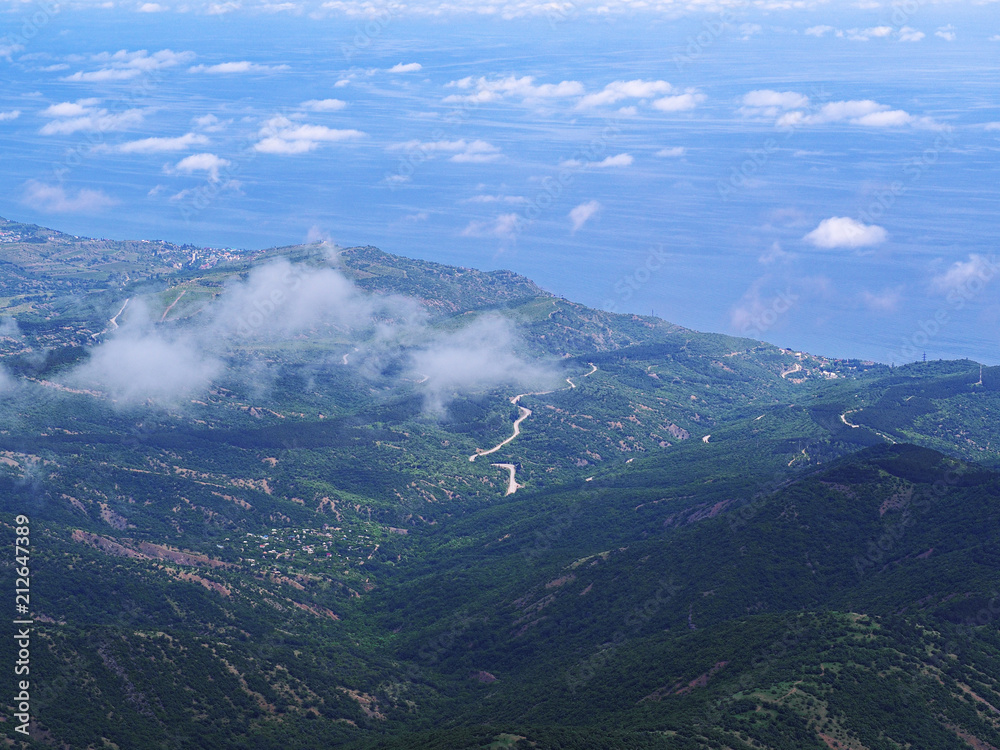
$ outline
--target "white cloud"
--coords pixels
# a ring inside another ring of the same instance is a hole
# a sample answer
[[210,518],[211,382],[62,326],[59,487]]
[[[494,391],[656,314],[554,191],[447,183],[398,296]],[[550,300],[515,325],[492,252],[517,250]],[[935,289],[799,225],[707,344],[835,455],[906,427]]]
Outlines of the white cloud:
[[1000,131],[1000,122],[991,122],[984,124],[983,128],[987,131]]
[[743,96],[740,113],[747,116],[759,116],[772,117],[776,116],[782,111],[807,107],[810,101],[805,95],[792,91],[779,92],[774,90],[764,89],[749,92]]
[[218,117],[213,114],[206,115],[197,117],[192,120],[195,127],[206,132],[221,132],[232,120],[220,121]]
[[89,360],[71,373],[70,382],[99,390],[126,404],[140,403],[149,399],[170,402],[189,397],[204,391],[223,370],[223,363],[215,356],[208,356],[191,340],[186,338],[170,339],[156,331],[147,329],[148,324],[141,329],[137,326],[125,326],[121,334],[93,349]]
[[568,215],[572,223],[572,232],[575,233],[586,224],[589,219],[598,214],[603,206],[596,200],[591,200],[577,206],[570,211]]
[[518,336],[510,320],[494,315],[487,315],[456,331],[437,334],[411,355],[412,376],[422,378],[428,411],[442,414],[446,403],[453,394],[508,385],[527,390],[553,387],[559,377],[546,366],[523,360],[516,353]]
[[745,23],[740,25],[739,31],[743,40],[748,40],[753,36],[762,32],[762,28],[760,24]]
[[956,36],[953,25],[949,24],[938,29],[935,33],[935,35],[949,42],[955,41]]
[[282,115],[268,121],[259,133],[261,140],[253,146],[256,152],[283,155],[301,154],[314,150],[319,144],[359,139],[364,137],[365,133],[352,129],[335,129],[324,126],[295,123]]
[[910,124],[914,118],[909,114],[902,110],[885,110],[887,111],[874,112],[852,120],[855,124],[872,127],[895,127]]
[[387,72],[392,73],[400,73],[417,72],[422,70],[422,65],[416,62],[405,64],[401,63],[397,64],[390,68],[389,68]]
[[634,158],[629,154],[624,153],[607,157],[601,161],[597,161],[585,162],[580,160],[574,159],[565,160],[559,164],[560,167],[569,168],[609,168],[630,166],[634,162]]
[[649,99],[671,93],[674,89],[668,81],[635,79],[630,81],[621,80],[607,84],[602,91],[584,96],[577,104],[577,109],[590,109],[616,103],[625,99]]
[[905,26],[899,29],[899,41],[904,42],[918,42],[925,38],[925,34],[922,32],[907,26]]
[[187,157],[178,162],[170,171],[191,174],[198,172],[203,172],[207,173],[209,180],[216,183],[219,179],[219,170],[232,163],[228,160],[211,153],[199,153]]
[[206,145],[209,140],[205,135],[191,133],[176,137],[154,137],[127,142],[116,146],[114,150],[121,153],[152,153],[182,151],[194,146]]
[[1000,34],[994,34],[988,38],[988,41],[995,42],[1000,42]]
[[138,109],[131,109],[116,113],[110,113],[106,109],[97,107],[98,99],[81,99],[74,102],[67,102],[51,105],[40,113],[52,120],[41,128],[40,133],[44,135],[64,135],[79,132],[108,132],[126,130],[143,122],[144,112]]
[[655,155],[659,157],[670,158],[678,158],[684,156],[686,152],[686,147],[677,146],[673,147],[669,147],[658,150]]
[[596,168],[605,168],[624,167],[632,165],[634,161],[633,157],[627,153],[623,153],[614,156],[610,156],[599,162],[589,164],[589,166]]
[[886,289],[876,293],[866,290],[862,292],[861,299],[864,305],[870,310],[884,313],[895,312],[898,308],[902,295],[902,287]]
[[157,3],[147,2],[137,8],[137,12],[146,13],[156,13],[168,11],[168,8]]
[[581,95],[584,91],[583,85],[575,81],[563,81],[557,84],[535,84],[534,76],[509,76],[504,78],[494,79],[468,77],[448,83],[447,87],[472,92],[445,96],[444,103],[460,103],[483,104],[511,97],[527,101],[569,97]]
[[967,261],[957,261],[945,272],[932,278],[930,286],[932,291],[942,294],[961,294],[966,295],[970,292],[976,291],[975,287],[980,287],[994,278],[1000,269],[988,259],[978,254],[970,254]]
[[93,62],[104,64],[96,71],[80,71],[62,79],[71,82],[98,82],[133,79],[146,72],[168,68],[189,62],[195,58],[195,54],[189,51],[177,52],[167,49],[153,53],[143,50],[133,51],[123,50],[113,53],[101,53],[88,58]]
[[319,112],[324,112],[337,111],[346,107],[346,102],[333,98],[320,100],[310,100],[303,102],[300,106],[304,109]]
[[15,53],[24,50],[24,46],[22,44],[14,43],[8,43],[4,40],[0,40],[0,57],[9,61],[11,60],[11,56]]
[[777,127],[797,127],[807,125],[818,125],[842,122],[868,127],[898,127],[906,125],[933,128],[941,127],[930,117],[915,117],[902,110],[893,110],[889,106],[870,100],[847,100],[830,102],[822,106],[819,111],[811,114],[798,110],[788,112],[779,117],[776,123]]
[[10,111],[0,111],[0,122],[10,121],[18,118],[21,114],[21,110],[12,110]]
[[828,33],[836,31],[834,27],[827,25],[817,25],[806,29],[804,34],[818,37],[822,37]]
[[816,229],[807,234],[803,239],[818,248],[826,249],[866,247],[882,243],[887,239],[888,234],[884,228],[876,225],[867,225],[848,217],[831,217],[820,222]]
[[189,68],[189,72],[202,72],[212,74],[263,73],[268,72],[290,70],[289,66],[284,64],[278,65],[263,65],[254,63],[247,61],[238,61],[236,62],[229,62],[212,65],[199,65]]
[[462,232],[462,236],[479,237],[496,237],[502,239],[511,239],[519,232],[523,221],[517,213],[506,213],[498,216],[494,219],[489,221],[471,221]]
[[60,185],[53,185],[30,179],[26,184],[26,189],[22,202],[38,210],[59,213],[85,213],[98,212],[116,205],[117,201],[100,190],[85,188],[79,190],[75,193],[70,192]]
[[461,201],[461,203],[484,204],[495,203],[520,204],[529,203],[528,199],[522,196],[481,195],[476,195]]
[[707,98],[705,94],[690,92],[682,94],[669,96],[654,100],[652,103],[652,108],[665,112],[670,112],[687,111],[693,109]]
[[758,258],[758,262],[764,265],[770,265],[780,261],[791,260],[794,256],[793,254],[783,250],[779,242],[774,241],[768,250],[761,254]]
[[389,151],[407,151],[413,153],[421,153],[426,159],[436,153],[451,153],[450,161],[458,163],[487,163],[497,161],[503,157],[500,148],[482,140],[468,141],[464,139],[422,142],[415,140],[394,144],[389,147]]

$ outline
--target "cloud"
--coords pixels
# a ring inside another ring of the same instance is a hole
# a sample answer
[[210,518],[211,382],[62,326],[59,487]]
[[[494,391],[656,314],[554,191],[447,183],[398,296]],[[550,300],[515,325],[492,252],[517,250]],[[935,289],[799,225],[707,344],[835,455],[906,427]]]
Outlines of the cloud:
[[198,172],[205,172],[211,182],[217,182],[219,178],[219,170],[232,163],[228,160],[211,153],[199,153],[187,157],[178,162],[170,171],[183,173],[188,175]]
[[607,157],[601,161],[596,161],[586,162],[575,159],[566,160],[560,163],[560,166],[566,168],[605,168],[626,167],[633,164],[634,159],[628,152],[616,155]]
[[435,153],[451,153],[449,160],[458,163],[488,163],[496,161],[502,158],[501,149],[483,140],[468,141],[464,139],[457,140],[444,140],[424,142],[413,140],[391,145],[388,150],[393,151],[406,151],[410,153],[418,153],[429,159]]
[[906,125],[930,128],[941,127],[930,117],[916,117],[902,110],[895,110],[886,105],[870,100],[846,100],[827,103],[811,115],[799,110],[787,112],[778,118],[776,125],[780,127],[793,127],[829,124],[842,122],[867,127],[898,127]]
[[18,118],[21,114],[21,110],[12,110],[10,111],[0,111],[0,122],[10,121]]
[[476,237],[494,237],[502,239],[511,239],[517,235],[521,228],[523,220],[521,216],[516,213],[506,213],[498,216],[494,219],[489,221],[471,221],[462,232],[461,236]]
[[527,198],[520,196],[483,195],[482,195],[476,195],[459,202],[464,203],[477,203],[482,204],[495,203],[520,204],[525,204],[529,202]]
[[774,241],[768,250],[761,254],[758,258],[758,262],[764,265],[770,265],[780,261],[785,261],[794,258],[793,254],[783,250],[779,242]]
[[145,115],[144,111],[137,109],[130,109],[115,113],[96,106],[100,100],[96,99],[81,99],[74,102],[67,102],[51,105],[41,112],[41,115],[52,120],[40,129],[42,135],[66,135],[78,132],[109,132],[126,130],[142,123]]
[[301,103],[301,107],[307,110],[319,112],[328,112],[341,110],[346,106],[346,102],[336,99],[332,99],[314,100],[309,100]]
[[970,291],[975,291],[975,287],[980,287],[994,278],[999,270],[996,264],[989,259],[979,254],[970,254],[967,261],[956,261],[947,271],[932,278],[930,285],[932,291],[941,294],[962,294],[967,296]]
[[295,123],[282,115],[268,121],[259,133],[261,140],[253,146],[256,152],[283,155],[301,154],[312,151],[322,143],[338,142],[358,139],[365,137],[365,133],[352,129],[335,129],[324,126]]
[[195,127],[206,132],[221,132],[232,120],[220,121],[218,117],[213,114],[206,115],[197,117],[193,119]]
[[854,248],[866,247],[882,243],[888,238],[888,234],[884,228],[876,225],[866,225],[848,217],[831,217],[820,222],[816,229],[807,234],[803,239],[816,247],[821,249]]
[[695,108],[697,105],[706,100],[706,95],[699,93],[689,92],[683,94],[664,97],[656,100],[652,102],[652,107],[660,111],[669,112],[687,111]]
[[10,61],[13,54],[24,50],[24,45],[17,43],[9,43],[2,39],[0,39],[0,57]]
[[417,72],[422,70],[422,65],[415,62],[406,64],[401,63],[397,64],[390,68],[389,68],[387,72],[392,73],[400,73]]
[[196,73],[201,72],[212,74],[262,73],[289,70],[290,66],[284,64],[278,65],[266,65],[258,64],[247,61],[238,61],[236,62],[229,62],[212,65],[199,65],[190,67],[188,71]]
[[955,41],[956,35],[954,32],[954,26],[950,24],[938,29],[935,33],[935,35],[949,42]]
[[674,89],[668,81],[635,79],[630,81],[621,80],[607,84],[602,91],[586,95],[577,103],[577,109],[585,110],[616,103],[626,99],[649,99],[671,93]]
[[120,153],[152,153],[181,151],[196,146],[206,145],[209,140],[205,135],[191,133],[176,137],[152,137],[119,144],[113,149]]
[[596,200],[591,200],[577,206],[570,211],[568,215],[572,223],[572,232],[575,233],[587,223],[587,221],[600,212],[602,205]]
[[189,62],[195,58],[195,54],[189,51],[177,52],[167,49],[153,53],[143,50],[133,51],[123,50],[113,53],[100,53],[89,58],[93,62],[100,63],[105,66],[93,71],[79,71],[61,80],[72,82],[98,82],[122,80],[129,80],[151,71],[172,67]]
[[904,42],[918,42],[925,38],[925,34],[922,32],[907,26],[899,28],[899,41]]
[[861,299],[866,308],[875,312],[888,313],[895,312],[898,308],[902,294],[902,287],[895,287],[897,288],[886,289],[876,293],[866,290],[862,292]]
[[880,26],[863,29],[853,28],[836,34],[839,36],[845,36],[849,39],[855,41],[868,41],[872,38],[885,38],[891,35],[893,31],[892,27],[888,26]]
[[216,356],[207,354],[194,339],[184,336],[169,339],[164,333],[154,329],[147,314],[137,313],[130,316],[130,323],[123,326],[114,338],[94,348],[88,361],[70,373],[68,380],[71,384],[100,391],[125,404],[136,404],[151,400],[170,403],[202,393],[224,369],[222,361]]
[[836,31],[835,27],[827,25],[817,25],[806,29],[804,34],[818,37],[822,37],[828,33]]
[[410,363],[413,375],[426,379],[421,385],[424,391],[427,409],[433,413],[443,413],[448,400],[457,393],[486,390],[506,386],[515,386],[518,390],[537,389],[556,386],[558,376],[550,366],[525,360],[516,354],[518,335],[511,322],[499,316],[488,315],[478,318],[465,327],[453,332],[435,333],[428,342],[412,353]]
[[30,179],[26,184],[26,188],[22,203],[39,210],[57,213],[85,213],[98,212],[116,205],[118,202],[100,190],[83,188],[72,194],[60,185],[53,185]]
[[168,11],[168,8],[157,3],[147,2],[137,8],[137,12],[146,13],[156,13]]
[[677,147],[669,147],[661,149],[655,153],[656,156],[666,158],[678,158],[684,156],[686,153],[686,147],[675,146]]
[[809,98],[802,94],[792,91],[779,92],[774,90],[765,89],[751,91],[743,96],[741,108],[738,110],[741,115],[755,117],[776,117],[782,112],[787,110],[807,107],[809,103]]
[[563,81],[557,84],[535,84],[534,76],[509,76],[504,78],[494,79],[468,77],[447,83],[447,87],[472,92],[468,93],[450,95],[444,98],[444,103],[460,103],[483,104],[502,100],[509,97],[527,101],[570,97],[584,94],[584,88],[581,83],[574,81]]

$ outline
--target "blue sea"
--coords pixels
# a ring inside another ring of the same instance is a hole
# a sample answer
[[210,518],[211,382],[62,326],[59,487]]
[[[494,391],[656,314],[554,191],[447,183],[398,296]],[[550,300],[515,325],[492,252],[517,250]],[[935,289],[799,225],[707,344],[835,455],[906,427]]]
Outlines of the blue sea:
[[526,4],[205,3],[11,4],[3,5],[0,50],[0,215],[81,235],[170,241],[217,247],[259,248],[325,238],[344,246],[375,245],[390,253],[485,269],[510,268],[556,294],[599,308],[656,316],[690,328],[748,336],[816,354],[891,362],[962,357],[1000,364],[1000,259],[997,246],[1000,188],[1000,17],[994,5],[910,3],[822,3],[696,6],[664,3]]

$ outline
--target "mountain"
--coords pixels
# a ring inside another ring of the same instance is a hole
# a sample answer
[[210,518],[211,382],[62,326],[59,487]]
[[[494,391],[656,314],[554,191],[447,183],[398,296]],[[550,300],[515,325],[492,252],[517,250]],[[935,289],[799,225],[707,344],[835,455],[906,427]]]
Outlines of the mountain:
[[[8,547],[30,527],[32,746],[161,748],[212,747],[771,747],[1000,747],[995,624],[998,572],[996,411],[1000,370],[965,361],[919,363],[900,368],[791,351],[762,342],[692,331],[656,318],[600,312],[555,296],[515,273],[458,268],[390,255],[372,247],[338,248],[323,243],[255,251],[80,238],[4,220],[0,224],[0,504]],[[7,739],[25,741],[8,719]],[[5,561],[11,583],[21,564]]]

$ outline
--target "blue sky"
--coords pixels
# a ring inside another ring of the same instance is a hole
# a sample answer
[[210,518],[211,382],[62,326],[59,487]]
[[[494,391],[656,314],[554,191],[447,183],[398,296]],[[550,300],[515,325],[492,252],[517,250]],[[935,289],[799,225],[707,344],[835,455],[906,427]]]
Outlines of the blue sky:
[[1000,197],[1000,8],[996,2],[686,3],[628,0],[611,3],[124,2],[51,4],[42,2],[1,3],[0,215],[85,235],[254,248],[327,237],[342,245],[374,244],[390,252],[480,268],[512,268],[556,293],[594,306],[656,315],[691,328],[747,335],[819,354],[890,361],[963,356],[1000,364],[1000,263],[996,242]]

